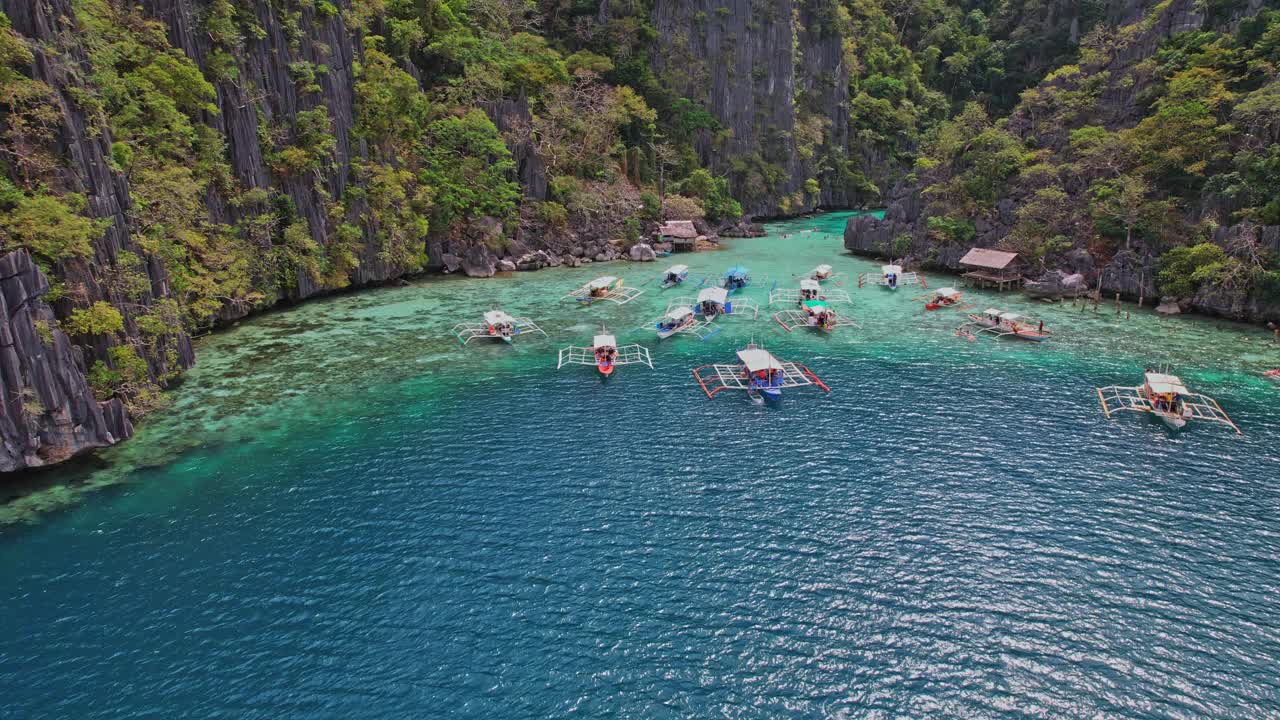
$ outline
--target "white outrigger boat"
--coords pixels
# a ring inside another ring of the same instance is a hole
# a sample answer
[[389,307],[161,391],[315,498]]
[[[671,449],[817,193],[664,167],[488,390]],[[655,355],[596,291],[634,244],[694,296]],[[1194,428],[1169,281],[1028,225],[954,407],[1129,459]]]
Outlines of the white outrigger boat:
[[734,300],[729,300],[729,292],[723,288],[715,287],[703,288],[696,297],[684,297],[673,299],[672,304],[690,305],[693,309],[695,314],[706,320],[713,320],[721,315],[728,316],[738,316],[750,313],[753,319],[757,318],[759,310],[758,305],[749,299],[741,298]]
[[874,284],[890,290],[895,290],[902,286],[918,285],[928,288],[927,281],[916,272],[904,272],[900,265],[890,264],[882,266],[880,273],[868,272],[859,276],[857,287],[861,288],[868,284]]
[[806,279],[808,279],[820,282],[835,279],[841,275],[834,273],[832,266],[828,264],[820,264],[811,271]]
[[847,291],[839,289],[823,289],[818,281],[806,278],[801,280],[799,289],[793,288],[776,289],[770,292],[769,299],[770,305],[781,302],[799,304],[809,301],[819,300],[831,303],[852,303],[851,297]]
[[1142,385],[1134,387],[1112,386],[1096,388],[1105,416],[1110,419],[1115,412],[1128,411],[1149,413],[1160,419],[1170,429],[1181,430],[1191,419],[1228,425],[1239,434],[1244,434],[1222,409],[1216,400],[1206,395],[1191,392],[1177,376],[1165,373],[1146,371]]
[[750,313],[751,319],[758,319],[759,307],[750,300],[743,298],[730,301],[727,290],[717,287],[703,288],[696,297],[684,296],[673,299],[668,305],[666,312],[656,323],[657,334],[660,339],[677,334],[692,334],[705,341],[721,329],[714,322],[721,316],[742,316]]
[[595,366],[601,375],[609,377],[617,366],[632,364],[641,364],[653,368],[648,349],[638,344],[618,346],[615,336],[602,327],[600,333],[594,336],[592,347],[568,346],[559,351],[557,370],[567,365],[582,365]]
[[744,390],[750,399],[756,402],[779,399],[783,389],[815,385],[828,392],[829,388],[811,371],[802,364],[780,360],[753,342],[744,349],[737,352],[738,362],[733,364],[710,364],[694,369],[693,373],[699,384],[710,399],[721,390]]
[[624,287],[622,279],[612,276],[602,276],[592,280],[579,288],[567,294],[565,299],[573,299],[582,304],[589,305],[599,301],[608,301],[623,305],[641,295],[643,291],[637,288]]
[[677,334],[687,334],[694,335],[704,341],[720,331],[720,327],[709,320],[697,316],[693,307],[687,304],[669,306],[667,312],[655,322],[658,339],[665,339]]
[[862,328],[859,324],[850,319],[840,316],[830,304],[823,300],[809,300],[801,302],[801,309],[780,311],[774,315],[775,320],[785,329],[789,332],[796,327],[809,327],[828,332],[840,327],[851,327]]
[[956,334],[971,340],[980,335],[988,335],[994,337],[1012,337],[1025,340],[1041,342],[1052,337],[1052,333],[1044,329],[1044,322],[1023,315],[996,309],[988,309],[979,314],[968,314],[970,320],[957,328]]
[[497,339],[510,344],[515,336],[524,334],[539,333],[544,336],[548,335],[531,320],[527,318],[516,318],[501,310],[492,310],[484,313],[482,324],[462,323],[457,324],[450,330],[464,345],[477,338]]
[[665,290],[679,285],[685,282],[688,276],[689,269],[687,265],[681,264],[671,266],[665,272],[661,284],[661,288]]
[[959,306],[961,302],[962,294],[960,291],[952,287],[945,287],[925,296],[927,297],[932,296],[926,302],[925,309],[930,311],[948,308],[953,308]]

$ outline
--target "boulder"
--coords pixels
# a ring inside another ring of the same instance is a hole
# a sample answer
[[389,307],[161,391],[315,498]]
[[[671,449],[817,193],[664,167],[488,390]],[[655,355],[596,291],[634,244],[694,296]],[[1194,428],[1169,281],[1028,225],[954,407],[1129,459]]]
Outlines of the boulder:
[[596,253],[594,259],[598,262],[604,262],[610,259],[607,253],[603,251]]
[[657,255],[653,247],[647,244],[639,243],[630,248],[629,254],[632,261],[647,262],[652,262],[657,259]]
[[497,266],[497,270],[500,272],[513,272],[517,270],[517,264],[511,260],[507,259],[502,259]]
[[1169,316],[1181,314],[1182,310],[1176,298],[1168,297],[1162,297],[1160,303],[1155,310],[1158,314]]
[[462,266],[462,259],[453,254],[445,253],[441,257],[443,272],[448,273],[452,273],[458,271]]
[[471,246],[465,253],[462,260],[462,269],[468,277],[492,277],[496,271],[497,258],[483,246]]

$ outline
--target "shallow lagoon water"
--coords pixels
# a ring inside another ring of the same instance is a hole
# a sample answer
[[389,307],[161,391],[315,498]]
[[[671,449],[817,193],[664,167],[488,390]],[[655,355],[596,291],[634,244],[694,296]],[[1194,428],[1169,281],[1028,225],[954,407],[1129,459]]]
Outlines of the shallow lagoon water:
[[[783,330],[764,313],[756,323],[731,319],[713,339],[655,340],[647,326],[669,299],[655,287],[662,265],[618,264],[516,275],[496,281],[441,278],[324,300],[258,318],[201,341],[200,360],[167,412],[149,420],[132,442],[39,482],[42,489],[9,504],[0,537],[0,689],[11,717],[197,716],[202,717],[829,717],[1280,718],[1280,458],[1275,410],[1280,387],[1258,376],[1280,360],[1265,331],[1200,318],[1159,319],[1148,310],[1049,306],[991,293],[968,293],[975,303],[1033,311],[1059,336],[1043,346],[956,338],[957,315],[909,302],[918,291],[857,290],[852,277],[877,265],[841,254],[841,214],[771,225],[771,237],[728,241],[728,249],[685,257],[695,281],[739,262],[770,278],[751,297],[824,261],[847,273],[860,329],[825,337]],[[1174,435],[1142,416],[1108,421],[1098,409],[1095,385],[1136,383],[1144,366],[1168,362],[1193,388],[1215,396],[1246,433],[1202,425]],[[753,337],[782,357],[807,363],[834,391],[791,390],[780,405],[759,407],[724,393],[709,401],[693,383],[692,366],[724,360]],[[623,367],[605,384],[589,368],[553,369],[558,346],[587,343],[602,321],[624,341],[649,345],[657,369]],[[445,331],[497,304],[538,321],[553,337],[462,348]],[[634,304],[577,308],[557,296],[605,272],[647,290]]]

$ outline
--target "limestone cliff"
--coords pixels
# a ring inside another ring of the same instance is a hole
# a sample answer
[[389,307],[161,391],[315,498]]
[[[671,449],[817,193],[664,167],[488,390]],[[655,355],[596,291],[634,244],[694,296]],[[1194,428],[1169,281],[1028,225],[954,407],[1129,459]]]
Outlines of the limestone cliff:
[[55,463],[94,448],[104,447],[132,436],[133,428],[119,399],[98,402],[85,379],[84,359],[58,326],[51,308],[40,299],[49,289],[47,279],[33,264],[27,251],[19,251],[0,257],[0,471],[10,471]]

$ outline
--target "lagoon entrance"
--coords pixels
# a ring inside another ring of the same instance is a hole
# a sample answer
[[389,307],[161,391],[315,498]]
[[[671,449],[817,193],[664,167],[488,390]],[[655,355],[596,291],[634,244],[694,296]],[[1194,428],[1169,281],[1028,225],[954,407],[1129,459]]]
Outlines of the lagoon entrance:
[[[907,294],[849,289],[857,328],[834,334],[787,333],[769,318],[726,323],[715,337],[656,340],[649,322],[664,311],[660,264],[615,264],[483,280],[443,278],[314,302],[208,337],[173,406],[96,461],[57,471],[7,506],[0,534],[0,688],[14,717],[226,716],[231,717],[913,717],[1267,717],[1277,713],[1280,597],[1280,427],[1273,418],[1280,388],[1259,374],[1280,356],[1265,330],[1202,319],[1053,305],[969,289],[964,299],[1037,314],[1056,330],[1052,343],[968,342],[954,334],[955,312],[927,312]],[[841,254],[842,213],[769,225],[769,237],[728,241],[724,250],[681,256],[694,283],[739,263],[770,279],[744,296],[760,300],[823,262],[853,279],[880,263]],[[1223,404],[1245,435],[1201,424],[1176,434],[1143,417],[1107,420],[1094,387],[1127,382],[1157,361]],[[729,356],[753,338],[778,356],[805,362],[833,389],[763,405],[703,394],[688,369]],[[655,368],[611,378],[555,371],[558,346],[596,333],[603,322],[620,342],[648,345]],[[448,327],[496,304],[517,316],[535,316],[551,338],[461,346]],[[602,273],[645,291],[630,304],[583,307],[556,299]]]

